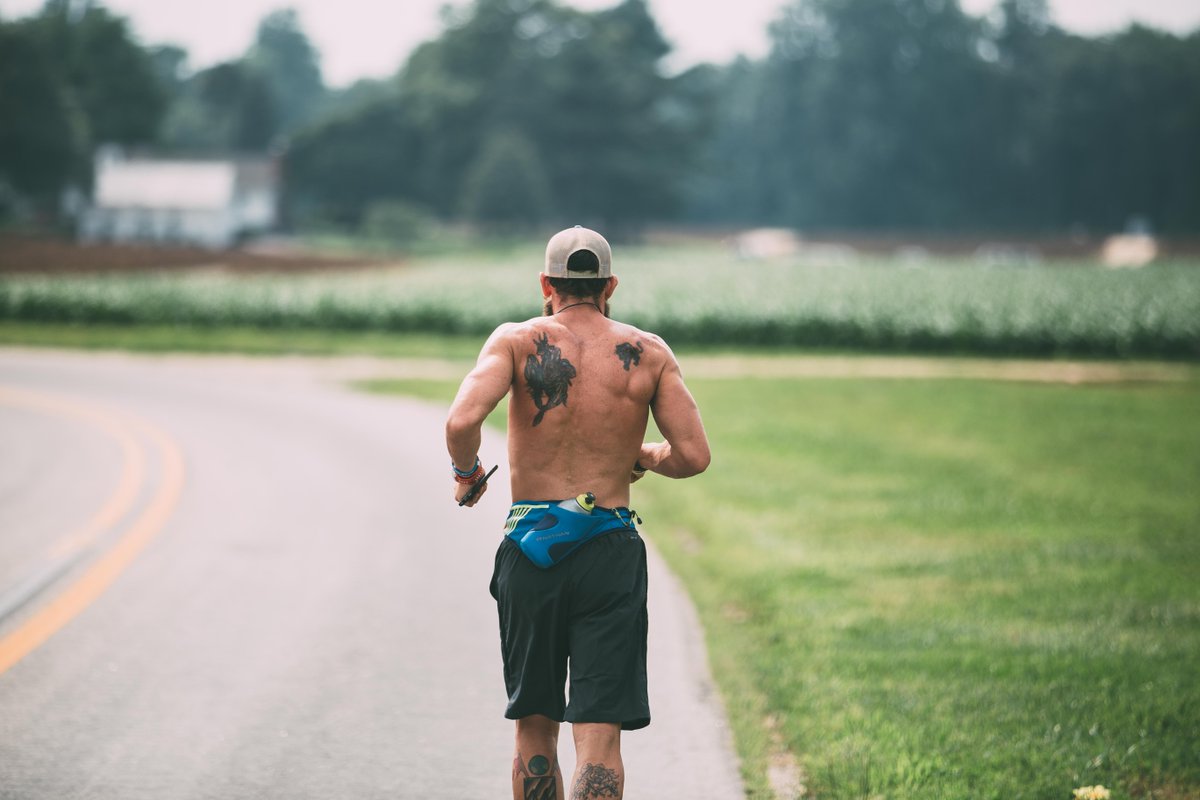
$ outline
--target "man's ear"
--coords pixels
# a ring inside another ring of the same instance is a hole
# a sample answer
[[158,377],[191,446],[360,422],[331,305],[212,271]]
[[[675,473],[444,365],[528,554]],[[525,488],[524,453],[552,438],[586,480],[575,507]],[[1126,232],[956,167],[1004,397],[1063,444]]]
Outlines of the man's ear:
[[548,299],[553,293],[553,288],[550,283],[550,278],[544,271],[539,274],[539,279],[542,291],[543,297]]
[[616,288],[619,282],[617,276],[613,275],[609,277],[604,293],[605,300],[610,299]]

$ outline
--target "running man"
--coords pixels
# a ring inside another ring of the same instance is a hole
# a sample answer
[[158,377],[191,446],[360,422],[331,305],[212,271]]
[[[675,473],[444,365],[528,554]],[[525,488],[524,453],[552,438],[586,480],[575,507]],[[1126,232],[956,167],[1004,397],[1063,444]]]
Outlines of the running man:
[[[508,445],[513,504],[496,557],[491,592],[497,601],[508,704],[505,716],[516,721],[516,742],[512,773],[513,797],[522,800],[566,799],[556,752],[560,723],[572,722],[578,767],[572,777],[570,800],[623,797],[624,773],[620,748],[621,731],[645,727],[650,721],[646,679],[646,554],[629,505],[630,485],[649,471],[677,479],[705,471],[711,456],[699,412],[670,349],[658,336],[609,319],[609,301],[619,281],[611,272],[611,248],[600,234],[578,226],[558,233],[549,241],[541,280],[544,316],[498,327],[484,345],[474,369],[465,377],[449,413],[446,432],[456,482],[455,501],[461,501],[484,474],[478,454],[483,420],[509,392]],[[650,412],[666,441],[643,443]],[[473,507],[486,488],[481,490],[464,504]],[[569,662],[569,698],[563,702]]]

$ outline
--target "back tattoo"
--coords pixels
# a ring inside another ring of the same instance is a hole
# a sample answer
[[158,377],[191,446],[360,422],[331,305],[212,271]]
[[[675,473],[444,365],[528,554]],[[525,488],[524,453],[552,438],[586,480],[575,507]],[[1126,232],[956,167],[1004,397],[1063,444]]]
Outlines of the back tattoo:
[[629,371],[631,364],[636,367],[640,362],[640,355],[644,350],[644,346],[639,340],[636,344],[636,346],[626,342],[616,345],[615,354],[623,363],[625,371]]
[[534,404],[539,410],[532,422],[533,427],[539,425],[546,411],[558,405],[566,405],[569,387],[576,374],[576,369],[570,362],[562,357],[561,350],[548,342],[548,335],[542,334],[540,338],[534,339],[538,355],[528,355],[524,371],[524,377]]

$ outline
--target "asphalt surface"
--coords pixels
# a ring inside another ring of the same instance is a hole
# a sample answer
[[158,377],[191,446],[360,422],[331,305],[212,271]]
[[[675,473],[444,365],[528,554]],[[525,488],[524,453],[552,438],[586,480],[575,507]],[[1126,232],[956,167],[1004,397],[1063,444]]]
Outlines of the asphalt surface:
[[[107,355],[0,349],[0,799],[231,798],[507,798],[513,725],[502,718],[504,699],[495,611],[487,587],[508,495],[504,464],[476,509],[458,509],[451,501],[440,409],[413,401],[360,394],[341,385],[347,365],[334,361]],[[628,798],[741,798],[742,791],[725,721],[707,672],[705,654],[692,607],[657,557],[651,555],[651,727],[624,735]],[[482,452],[488,462],[504,458],[504,439],[488,432]],[[566,725],[559,756],[568,771],[574,764]]]

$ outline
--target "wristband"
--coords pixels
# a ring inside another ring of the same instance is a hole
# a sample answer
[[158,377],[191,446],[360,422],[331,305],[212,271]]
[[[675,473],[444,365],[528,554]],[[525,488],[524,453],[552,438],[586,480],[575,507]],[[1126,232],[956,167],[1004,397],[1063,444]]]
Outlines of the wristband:
[[642,466],[640,463],[635,461],[635,465],[633,467],[633,472],[637,474],[643,474],[647,472],[647,468]]
[[473,485],[480,477],[484,475],[484,470],[481,464],[477,464],[476,468],[473,472],[466,476],[459,476],[457,469],[453,479],[459,484],[466,485]]
[[479,458],[477,455],[473,467],[468,471],[463,471],[459,470],[452,460],[452,468],[456,477],[465,479],[474,475],[481,467],[481,463]]

